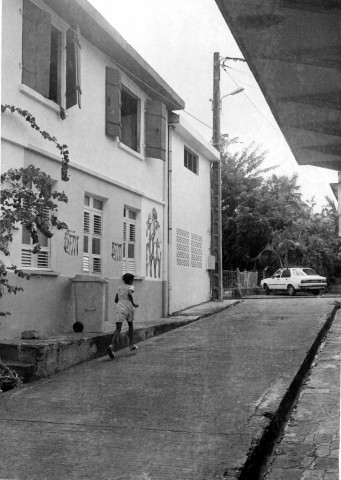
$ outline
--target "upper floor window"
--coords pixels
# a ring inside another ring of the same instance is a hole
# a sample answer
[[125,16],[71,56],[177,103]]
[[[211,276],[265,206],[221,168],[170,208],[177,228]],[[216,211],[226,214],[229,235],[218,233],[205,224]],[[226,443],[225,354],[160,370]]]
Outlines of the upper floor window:
[[134,94],[124,87],[122,87],[121,96],[121,141],[126,145],[135,151],[140,153],[140,129],[141,131],[140,122],[141,110],[140,106],[142,101]]
[[77,104],[80,106],[80,65],[79,42],[77,30],[69,28],[50,13],[36,4],[29,0],[23,0],[22,62],[22,83],[26,85],[50,100],[67,109]]
[[193,173],[198,174],[198,156],[196,155],[190,151],[185,147],[184,152],[184,166],[193,172]]
[[145,143],[145,154],[147,157],[158,158],[165,161],[166,157],[167,119],[167,112],[166,107],[162,102],[148,99],[145,103],[145,137],[143,143],[141,136],[142,101],[138,96],[121,83],[121,74],[118,69],[107,67],[106,70],[106,134],[119,139],[123,143],[135,151],[141,153],[141,144]]

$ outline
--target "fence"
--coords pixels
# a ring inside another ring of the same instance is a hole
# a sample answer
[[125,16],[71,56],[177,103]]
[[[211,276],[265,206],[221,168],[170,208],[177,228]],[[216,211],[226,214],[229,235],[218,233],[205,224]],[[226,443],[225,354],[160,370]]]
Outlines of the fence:
[[226,296],[228,292],[232,291],[232,295],[240,296],[247,291],[258,287],[258,271],[241,271],[237,270],[222,270],[223,283],[223,287],[224,295]]

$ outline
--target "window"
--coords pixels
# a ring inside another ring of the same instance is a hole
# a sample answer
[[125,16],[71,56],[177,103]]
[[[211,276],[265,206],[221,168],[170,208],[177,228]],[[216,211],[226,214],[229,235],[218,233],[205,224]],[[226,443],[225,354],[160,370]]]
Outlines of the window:
[[136,211],[130,209],[125,207],[124,209],[123,230],[123,273],[130,273],[135,274],[136,268]]
[[23,7],[22,63],[22,83],[26,85],[50,100],[67,109],[76,104],[80,105],[80,96],[81,92],[79,83],[80,64],[79,43],[77,30],[69,29],[56,18],[29,0],[23,0]]
[[126,145],[135,151],[140,152],[140,100],[136,96],[129,92],[126,88],[122,87],[121,96],[121,141]]
[[284,269],[282,273],[282,278],[289,278],[291,277],[291,273],[289,269]]
[[103,234],[102,227],[102,216],[103,204],[102,200],[97,199],[87,195],[84,196],[84,229],[83,252],[83,271],[91,273],[100,274],[102,273],[102,238]]
[[38,236],[41,249],[39,253],[33,254],[31,251],[33,247],[31,236],[28,230],[23,225],[22,230],[22,241],[21,260],[21,264],[22,268],[29,268],[42,270],[46,269],[50,269],[50,250],[49,239],[45,235],[38,231]]
[[[106,70],[106,135],[117,138],[126,145],[137,152],[141,152],[141,99],[121,83],[121,74],[118,69],[107,67]],[[148,99],[145,103],[145,108],[146,112],[145,119],[145,153],[147,157],[156,158],[165,161],[166,157],[167,127],[167,110],[165,105],[161,102]]]
[[189,151],[185,146],[184,153],[184,166],[193,172],[193,173],[198,174],[198,156]]
[[[22,225],[22,237],[21,260],[21,264],[22,268],[37,269],[50,269],[50,242],[48,238],[42,233],[37,229],[38,239],[41,249],[37,254],[31,252],[34,246],[30,233],[26,227]],[[32,215],[41,214],[47,221],[49,214],[49,208],[44,208],[42,212],[39,213],[37,210],[32,211]],[[31,181],[25,184],[25,188],[29,189],[35,192],[36,190]],[[27,209],[27,203],[26,206]]]

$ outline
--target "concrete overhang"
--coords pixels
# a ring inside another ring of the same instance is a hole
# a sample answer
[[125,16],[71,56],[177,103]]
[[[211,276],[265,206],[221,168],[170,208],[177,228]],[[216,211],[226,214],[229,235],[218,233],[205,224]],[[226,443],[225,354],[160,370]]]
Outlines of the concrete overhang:
[[[274,116],[286,139],[298,164],[317,166],[339,171],[341,167],[341,0],[215,0],[241,51],[257,81]],[[228,65],[234,65],[231,60]]]
[[153,99],[162,101],[166,105],[169,110],[182,110],[185,106],[184,102],[171,88],[123,38],[103,17],[87,0],[44,0],[45,3],[72,27],[79,25],[81,35],[111,59],[144,91]]
[[330,186],[333,193],[337,201],[338,201],[338,183],[331,183]]
[[173,126],[175,130],[188,144],[188,148],[193,148],[205,158],[209,161],[214,162],[220,162],[220,155],[216,148],[208,142],[188,123],[179,115],[172,113],[169,120],[169,125]]

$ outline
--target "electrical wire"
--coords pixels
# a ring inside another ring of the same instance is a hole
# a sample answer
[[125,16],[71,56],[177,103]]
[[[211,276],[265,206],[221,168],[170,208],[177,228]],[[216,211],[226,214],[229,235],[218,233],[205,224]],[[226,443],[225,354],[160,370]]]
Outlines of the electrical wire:
[[192,117],[207,127],[213,130],[213,128],[214,127],[210,126],[199,119],[193,115],[188,112],[184,110],[183,111],[183,112]]
[[233,67],[226,65],[222,65],[222,67],[225,71],[225,68],[228,68],[242,74],[247,76],[253,79],[254,79],[254,76],[253,75],[246,72],[244,72]]
[[[244,94],[244,95],[254,107],[266,121],[275,131],[279,131],[278,130],[267,118],[255,104],[248,96],[244,91],[240,92]],[[240,88],[240,86],[226,70],[224,68],[224,70],[236,86]]]

